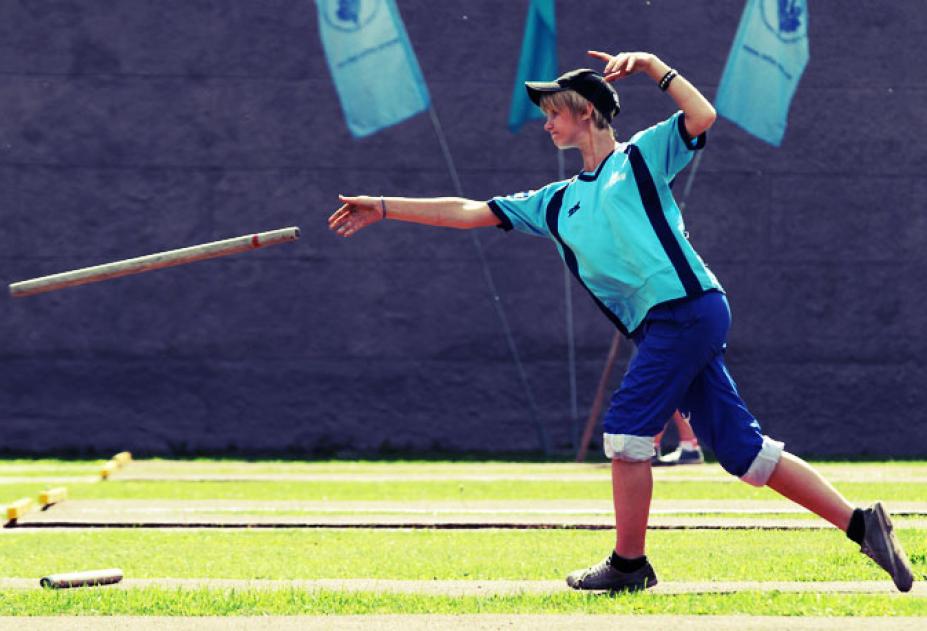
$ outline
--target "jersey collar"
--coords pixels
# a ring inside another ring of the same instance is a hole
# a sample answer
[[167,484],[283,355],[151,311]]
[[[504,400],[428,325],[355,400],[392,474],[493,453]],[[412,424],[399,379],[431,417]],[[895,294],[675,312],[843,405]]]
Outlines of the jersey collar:
[[613,150],[603,158],[598,167],[594,173],[581,172],[577,175],[578,179],[582,181],[595,181],[598,177],[604,167],[604,166],[609,159],[615,152],[614,148]]

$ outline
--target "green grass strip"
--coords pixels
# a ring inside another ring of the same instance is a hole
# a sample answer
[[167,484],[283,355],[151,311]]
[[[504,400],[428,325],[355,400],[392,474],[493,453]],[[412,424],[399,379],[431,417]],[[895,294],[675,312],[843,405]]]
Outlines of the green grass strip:
[[[8,577],[38,578],[46,574],[110,567],[122,567],[127,577],[275,579],[368,578],[420,580],[502,579],[521,580],[559,580],[571,571],[601,561],[614,544],[614,534],[606,531],[526,531],[492,530],[471,531],[399,530],[207,530],[187,531],[142,529],[134,530],[102,530],[9,532],[0,537],[0,558],[4,559],[3,574]],[[648,553],[661,579],[673,581],[796,581],[888,580],[885,574],[838,531],[656,531],[648,534]],[[918,576],[927,573],[927,541],[922,530],[898,530]]]
[[41,590],[29,591],[0,591],[0,610],[6,615],[24,616],[75,615],[194,616],[331,615],[402,614],[536,614],[741,615],[854,617],[871,616],[927,616],[927,598],[900,598],[892,595],[752,592],[725,594],[699,594],[665,595],[645,593],[612,596],[569,592],[550,594],[529,594],[498,596],[465,596],[461,597],[379,593],[287,590],[175,590],[152,588],[127,590],[91,588],[58,592]]

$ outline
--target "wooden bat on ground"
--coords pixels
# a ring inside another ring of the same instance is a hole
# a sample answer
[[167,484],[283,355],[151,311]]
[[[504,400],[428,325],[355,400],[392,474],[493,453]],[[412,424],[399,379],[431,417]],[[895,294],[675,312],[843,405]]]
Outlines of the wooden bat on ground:
[[97,570],[72,573],[55,574],[44,577],[40,579],[40,585],[45,588],[52,588],[57,589],[77,587],[106,585],[120,582],[123,578],[123,573],[121,569],[112,568],[114,569]]

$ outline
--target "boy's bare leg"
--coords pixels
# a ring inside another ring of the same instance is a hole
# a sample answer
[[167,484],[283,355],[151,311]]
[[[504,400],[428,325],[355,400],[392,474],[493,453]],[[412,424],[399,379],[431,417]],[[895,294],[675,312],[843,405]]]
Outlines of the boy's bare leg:
[[655,571],[644,555],[646,531],[652,492],[651,464],[649,460],[642,462],[627,462],[613,459],[612,468],[613,494],[616,524],[616,549],[602,562],[591,567],[574,571],[566,579],[567,584],[574,589],[620,591],[636,591],[655,586],[658,582]]
[[780,460],[767,483],[768,486],[782,495],[815,513],[843,531],[847,530],[854,508],[839,492],[805,461],[787,452],[783,452]]
[[909,559],[894,534],[891,520],[881,503],[877,502],[867,509],[854,509],[842,495],[808,464],[796,456],[783,451],[782,456],[767,484],[772,489],[810,510],[846,533],[848,537],[860,544],[862,552],[871,558],[890,575],[897,588],[903,592],[910,591],[913,583],[913,572]]
[[644,556],[646,532],[653,487],[651,464],[649,460],[641,462],[628,462],[615,459],[612,463],[612,476],[616,529],[616,552],[619,556],[629,559]]

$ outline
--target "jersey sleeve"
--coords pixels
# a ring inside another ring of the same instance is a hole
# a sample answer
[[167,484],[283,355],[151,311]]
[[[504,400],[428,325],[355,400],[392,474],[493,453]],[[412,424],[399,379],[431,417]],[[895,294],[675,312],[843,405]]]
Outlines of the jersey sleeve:
[[499,218],[500,222],[498,227],[507,231],[514,229],[536,236],[549,237],[550,233],[546,219],[547,205],[556,189],[556,185],[561,183],[554,183],[538,190],[504,196],[498,196],[490,199],[487,203],[494,214]]
[[651,170],[662,175],[669,182],[691,161],[695,151],[703,148],[707,139],[705,132],[694,138],[690,136],[685,126],[685,117],[683,112],[679,111],[666,120],[639,132],[632,137],[629,142],[636,145],[640,150]]

